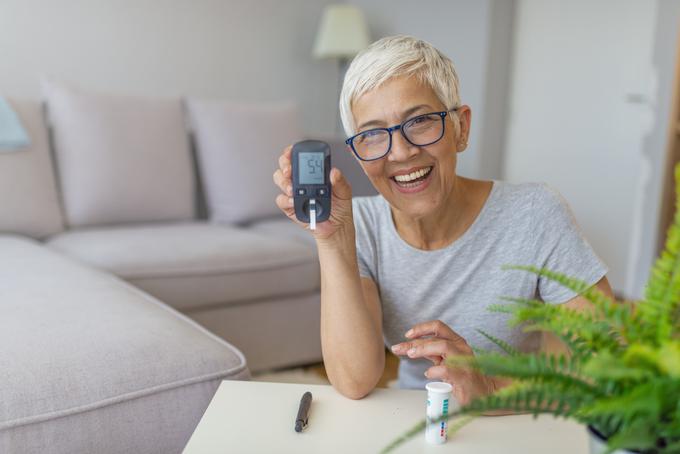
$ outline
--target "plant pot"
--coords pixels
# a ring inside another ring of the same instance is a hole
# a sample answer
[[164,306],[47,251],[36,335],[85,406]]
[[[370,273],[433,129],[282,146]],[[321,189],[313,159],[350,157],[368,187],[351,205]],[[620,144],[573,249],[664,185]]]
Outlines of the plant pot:
[[[606,452],[607,448],[606,439],[595,429],[591,426],[587,426],[588,431],[589,439],[590,454],[602,454]],[[636,454],[635,452],[626,450],[616,450],[610,454]]]

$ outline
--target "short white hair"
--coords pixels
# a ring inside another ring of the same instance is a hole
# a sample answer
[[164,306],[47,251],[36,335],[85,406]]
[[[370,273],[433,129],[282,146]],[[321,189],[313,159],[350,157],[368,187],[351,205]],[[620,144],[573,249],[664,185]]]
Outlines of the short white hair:
[[356,134],[356,126],[351,109],[353,102],[362,95],[393,78],[401,76],[414,76],[421,82],[431,87],[437,97],[448,110],[458,106],[460,101],[458,76],[451,60],[429,43],[410,36],[399,35],[380,39],[361,52],[354,58],[345,75],[339,105],[342,123],[347,137]]

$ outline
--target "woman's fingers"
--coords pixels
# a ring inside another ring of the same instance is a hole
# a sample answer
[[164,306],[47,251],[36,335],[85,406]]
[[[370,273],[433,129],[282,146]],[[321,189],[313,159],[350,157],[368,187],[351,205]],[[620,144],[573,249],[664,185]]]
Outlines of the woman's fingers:
[[284,194],[288,196],[292,196],[292,186],[290,178],[286,178],[283,173],[281,169],[277,169],[273,175],[273,180],[275,184],[279,187]]
[[352,192],[351,187],[338,168],[333,168],[330,173],[330,179],[332,187],[333,195],[335,197],[342,200],[351,200],[352,196]]
[[291,166],[291,155],[292,145],[290,145],[284,149],[278,160],[279,168],[274,172],[273,177],[274,182],[286,195],[292,195],[292,190],[291,175],[292,171]]
[[441,356],[425,356],[425,358],[432,362],[435,366],[439,365],[442,363],[443,359]]
[[435,365],[426,370],[424,374],[428,379],[433,380],[445,381],[450,383],[452,380],[451,374],[451,370],[447,366],[443,365]]
[[292,145],[287,146],[283,152],[280,156],[278,161],[279,163],[279,167],[282,171],[287,170],[288,172],[288,176],[290,176],[291,159]]
[[283,194],[279,194],[276,198],[276,203],[278,207],[282,210],[286,212],[290,211],[294,209],[293,199]]
[[450,327],[440,320],[434,320],[414,325],[411,329],[406,332],[405,337],[412,339],[416,339],[425,336],[430,336],[447,339],[457,343],[461,342],[467,344],[464,339],[450,328]]
[[392,348],[393,353],[397,355],[404,355],[410,358],[418,358],[432,356],[439,356],[445,359],[448,355],[457,354],[465,354],[456,350],[454,345],[450,340],[435,338],[429,339],[419,339],[394,345]]

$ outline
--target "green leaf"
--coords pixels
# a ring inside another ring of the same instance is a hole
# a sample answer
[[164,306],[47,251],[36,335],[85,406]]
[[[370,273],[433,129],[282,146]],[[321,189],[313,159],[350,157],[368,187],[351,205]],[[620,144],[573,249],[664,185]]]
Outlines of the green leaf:
[[656,336],[656,340],[660,343],[673,337],[678,334],[680,303],[680,165],[676,165],[675,171],[676,189],[676,210],[673,222],[668,231],[664,250],[652,269],[645,293],[645,300],[638,305],[638,309],[643,321]]
[[497,346],[503,351],[507,354],[511,356],[517,356],[521,353],[507,342],[493,336],[478,328],[477,331]]
[[602,381],[628,381],[639,382],[654,378],[655,374],[652,369],[640,367],[632,367],[628,364],[619,356],[615,356],[609,352],[605,351],[596,356],[591,357],[583,366],[583,375],[590,377],[595,380]]
[[657,441],[657,436],[645,422],[640,422],[629,427],[625,427],[607,440],[608,452],[612,452],[617,449],[634,450],[643,450],[655,448]]

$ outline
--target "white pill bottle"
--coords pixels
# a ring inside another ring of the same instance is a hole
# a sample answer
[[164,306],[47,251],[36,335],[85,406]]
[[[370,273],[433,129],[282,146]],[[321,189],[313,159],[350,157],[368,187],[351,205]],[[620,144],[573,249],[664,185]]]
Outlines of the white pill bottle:
[[452,397],[452,385],[445,382],[431,382],[426,384],[427,398],[426,417],[427,421],[425,434],[427,443],[434,444],[444,444],[447,440],[447,417],[438,422],[434,422],[441,417],[448,415],[449,408]]

